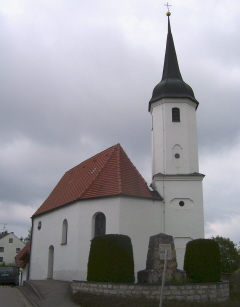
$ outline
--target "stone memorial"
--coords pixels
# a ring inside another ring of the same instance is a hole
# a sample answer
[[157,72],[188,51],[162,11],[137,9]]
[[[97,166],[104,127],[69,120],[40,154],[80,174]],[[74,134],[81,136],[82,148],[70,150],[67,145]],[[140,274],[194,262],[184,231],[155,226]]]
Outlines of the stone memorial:
[[170,281],[174,279],[178,280],[185,277],[185,272],[177,269],[177,265],[176,254],[173,237],[162,233],[155,235],[150,237],[146,265],[146,269],[138,272],[138,283],[161,283],[162,279],[164,264],[165,254],[165,250],[168,250],[167,258],[166,281]]

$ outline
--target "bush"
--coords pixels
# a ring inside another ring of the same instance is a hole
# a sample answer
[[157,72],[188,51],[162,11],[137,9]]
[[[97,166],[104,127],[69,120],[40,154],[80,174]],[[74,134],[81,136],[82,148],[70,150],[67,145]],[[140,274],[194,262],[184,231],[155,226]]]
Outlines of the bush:
[[220,282],[221,272],[220,252],[218,243],[216,241],[209,239],[199,239],[188,242],[186,249],[184,263],[184,270],[186,271],[187,277],[193,279],[193,282]]
[[227,273],[231,273],[235,271],[239,268],[239,262],[240,258],[238,252],[237,245],[232,241],[228,238],[218,236],[216,237],[212,237],[212,239],[216,241],[219,245],[220,252],[221,258],[221,272]]
[[131,283],[135,281],[134,274],[134,267],[133,252],[132,247],[131,240],[128,236],[124,235],[118,235],[110,234],[108,235],[100,236],[96,237],[92,240],[90,250],[88,264],[88,268],[87,281],[109,282],[126,283]]

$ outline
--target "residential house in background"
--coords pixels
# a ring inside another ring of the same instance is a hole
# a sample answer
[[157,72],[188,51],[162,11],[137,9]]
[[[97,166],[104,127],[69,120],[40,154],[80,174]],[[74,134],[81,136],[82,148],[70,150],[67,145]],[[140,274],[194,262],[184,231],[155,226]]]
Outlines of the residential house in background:
[[16,254],[20,252],[20,251],[24,246],[25,245],[13,232],[9,233],[6,231],[5,231],[0,234],[0,263],[11,264],[15,264],[15,258]]

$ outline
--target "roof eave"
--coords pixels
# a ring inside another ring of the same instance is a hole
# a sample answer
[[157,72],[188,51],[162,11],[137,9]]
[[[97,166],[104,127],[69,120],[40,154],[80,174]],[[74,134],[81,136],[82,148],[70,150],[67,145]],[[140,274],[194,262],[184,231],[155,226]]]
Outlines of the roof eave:
[[[32,215],[31,219],[32,218],[33,219],[40,216],[51,212],[73,204],[79,201],[86,201],[90,200],[106,198],[117,197],[125,197],[141,199],[158,201],[162,201],[162,197],[160,195],[157,197],[152,196],[152,197],[141,196],[126,194],[122,193],[118,193],[118,194],[109,195],[101,196],[86,198],[80,198],[75,200],[68,203],[66,203],[51,209],[37,214]],[[152,192],[150,191],[149,191],[150,193]]]
[[191,97],[187,96],[182,96],[166,95],[162,95],[158,97],[156,97],[154,98],[149,101],[149,105],[148,110],[150,113],[151,109],[151,104],[162,99],[167,98],[172,98],[179,99],[183,98],[188,99],[192,101],[197,105],[195,107],[196,111],[199,105],[199,102],[195,99]]

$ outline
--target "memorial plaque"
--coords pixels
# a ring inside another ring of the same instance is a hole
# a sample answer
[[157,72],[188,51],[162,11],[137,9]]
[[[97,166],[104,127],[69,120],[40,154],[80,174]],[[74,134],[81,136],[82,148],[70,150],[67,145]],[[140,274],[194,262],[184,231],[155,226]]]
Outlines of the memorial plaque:
[[165,260],[165,250],[169,251],[168,252],[167,256],[167,260],[172,260],[172,255],[171,244],[159,244],[159,250],[160,256],[160,260]]

